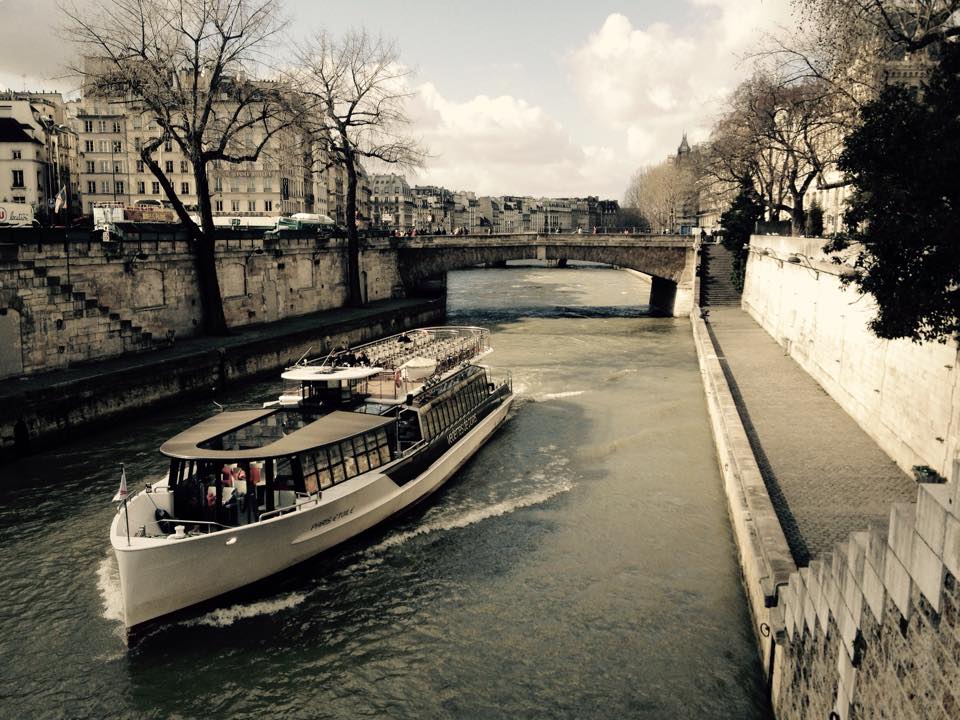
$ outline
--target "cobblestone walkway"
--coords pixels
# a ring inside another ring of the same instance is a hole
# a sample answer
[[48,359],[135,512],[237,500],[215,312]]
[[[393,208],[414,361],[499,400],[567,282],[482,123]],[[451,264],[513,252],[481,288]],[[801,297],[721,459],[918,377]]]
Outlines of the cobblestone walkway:
[[916,500],[916,485],[824,390],[744,311],[737,308],[711,308],[707,323],[759,465],[797,565],[804,566],[845,539],[849,533],[876,524],[886,526],[891,503]]

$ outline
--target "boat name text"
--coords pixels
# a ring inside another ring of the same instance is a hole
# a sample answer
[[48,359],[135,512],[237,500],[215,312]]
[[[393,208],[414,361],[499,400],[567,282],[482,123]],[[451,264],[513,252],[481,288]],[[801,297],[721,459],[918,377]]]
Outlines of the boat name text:
[[354,512],[354,507],[351,506],[349,509],[343,510],[316,522],[311,526],[310,530],[315,530],[323,527],[335,521],[348,516]]
[[477,423],[478,419],[476,414],[471,414],[451,429],[447,436],[448,442],[451,446],[458,441],[465,433]]

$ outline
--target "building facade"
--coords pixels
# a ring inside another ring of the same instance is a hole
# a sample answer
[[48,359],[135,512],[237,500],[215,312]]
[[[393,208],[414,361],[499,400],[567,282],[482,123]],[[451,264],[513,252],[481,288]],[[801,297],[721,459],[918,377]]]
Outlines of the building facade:
[[77,145],[76,138],[68,124],[66,105],[59,93],[0,93],[0,203],[29,205],[37,220],[44,224],[67,220],[78,199]]

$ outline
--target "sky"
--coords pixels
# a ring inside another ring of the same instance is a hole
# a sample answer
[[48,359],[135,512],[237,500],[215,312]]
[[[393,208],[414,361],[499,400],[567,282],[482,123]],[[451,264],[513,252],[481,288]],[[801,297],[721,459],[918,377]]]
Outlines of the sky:
[[[423,169],[407,175],[412,184],[435,184],[485,195],[587,196],[621,199],[631,175],[645,165],[657,163],[675,151],[685,131],[692,143],[705,139],[725,97],[751,70],[745,58],[765,36],[791,24],[789,0],[641,0],[613,2],[608,0],[487,0],[480,2],[421,0],[284,0],[292,39],[302,38],[322,28],[333,34],[361,27],[396,41],[402,62],[413,70],[409,80],[414,93],[407,107],[414,133],[430,150]],[[57,0],[0,0],[0,88],[54,89],[75,94],[78,81],[64,76],[64,67],[72,61],[73,48],[59,26]]]

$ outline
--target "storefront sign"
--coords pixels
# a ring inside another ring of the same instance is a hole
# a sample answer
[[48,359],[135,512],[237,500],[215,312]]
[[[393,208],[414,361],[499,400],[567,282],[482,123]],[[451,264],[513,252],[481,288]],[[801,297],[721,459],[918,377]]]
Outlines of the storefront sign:
[[32,206],[26,204],[16,203],[8,203],[4,204],[0,204],[0,224],[7,225],[31,225],[34,219],[34,214]]

